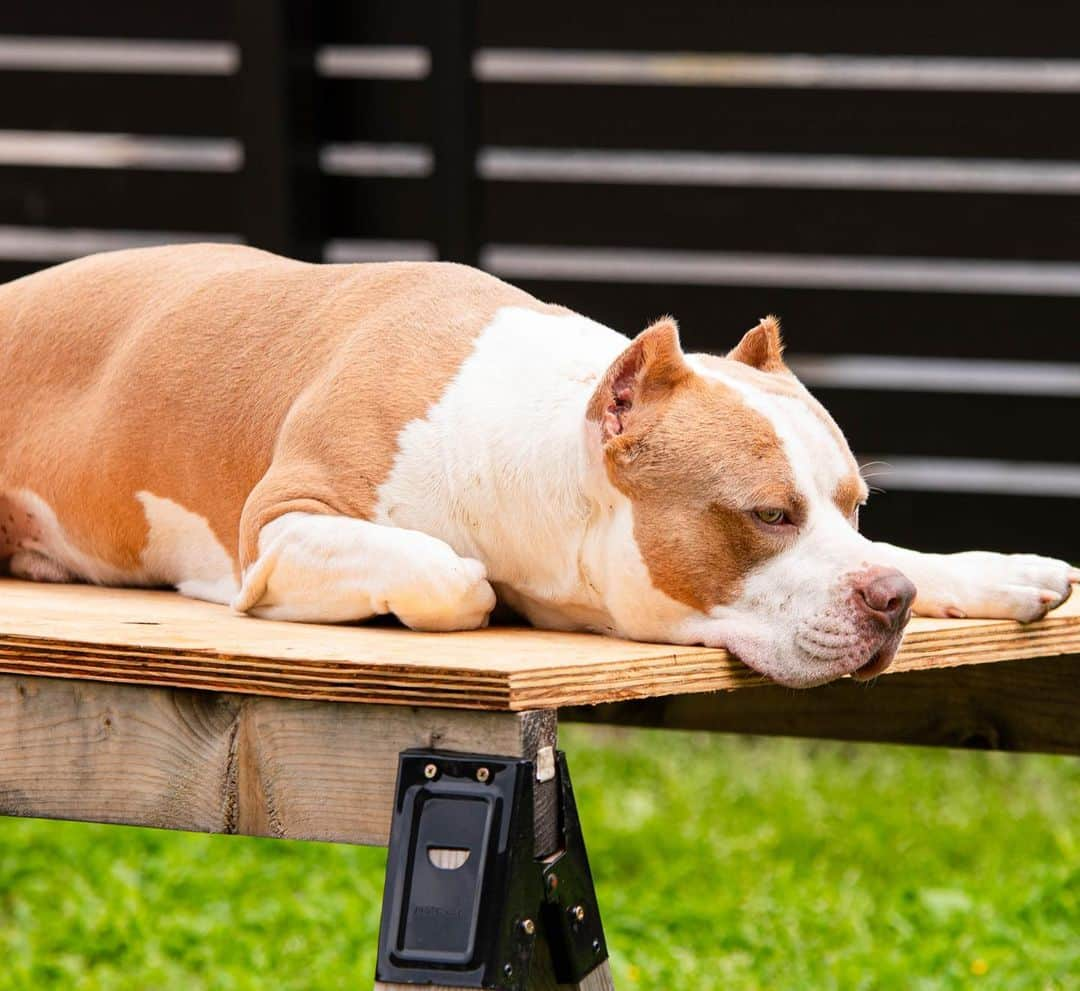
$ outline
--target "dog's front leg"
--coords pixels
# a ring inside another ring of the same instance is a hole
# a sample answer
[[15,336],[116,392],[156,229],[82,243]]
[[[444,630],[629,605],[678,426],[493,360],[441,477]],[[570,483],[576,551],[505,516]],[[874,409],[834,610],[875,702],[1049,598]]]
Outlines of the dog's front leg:
[[473,629],[484,626],[496,600],[481,562],[459,556],[444,541],[416,531],[382,526],[363,520],[341,516],[294,512],[282,516],[260,529],[258,558],[247,568],[233,608],[264,618],[318,622],[344,622],[391,612],[412,629],[430,631]]
[[1040,618],[1067,599],[1074,583],[1080,582],[1080,571],[1063,561],[1029,554],[1004,554],[976,551],[947,554],[926,554],[882,543],[874,543],[875,560],[899,568],[915,585],[918,592],[912,608],[919,615],[936,617],[1009,618],[1029,622]]

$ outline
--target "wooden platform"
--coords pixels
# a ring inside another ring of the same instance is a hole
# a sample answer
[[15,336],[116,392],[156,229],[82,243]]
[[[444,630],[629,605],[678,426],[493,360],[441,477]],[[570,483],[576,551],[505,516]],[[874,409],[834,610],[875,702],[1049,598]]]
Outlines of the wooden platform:
[[[62,678],[204,689],[292,698],[517,711],[742,688],[762,684],[763,679],[721,650],[636,643],[595,636],[503,627],[456,634],[420,634],[388,626],[325,626],[269,622],[236,615],[224,607],[192,601],[170,592],[102,589],[86,586],[53,586],[0,579],[0,672]],[[914,619],[891,673],[1080,653],[1080,599],[1079,595],[1043,621],[1025,626],[1012,621]]]
[[[299,839],[382,844],[387,842],[399,752],[408,746],[533,759],[557,744],[557,708],[576,718],[666,726],[1080,754],[1080,681],[1075,675],[1080,656],[1080,597],[1039,623],[915,620],[893,670],[917,673],[878,679],[872,692],[849,680],[807,692],[760,686],[754,692],[695,694],[763,685],[763,680],[725,652],[511,628],[456,634],[417,634],[390,626],[327,626],[275,623],[234,615],[227,608],[187,600],[173,593],[41,585],[0,579],[0,815],[55,818]],[[529,973],[528,991],[613,991],[607,960],[574,985],[559,985],[543,947]],[[559,840],[557,791],[554,779],[534,784],[533,831],[537,851],[554,851]],[[406,991],[404,986],[376,983],[377,991]]]

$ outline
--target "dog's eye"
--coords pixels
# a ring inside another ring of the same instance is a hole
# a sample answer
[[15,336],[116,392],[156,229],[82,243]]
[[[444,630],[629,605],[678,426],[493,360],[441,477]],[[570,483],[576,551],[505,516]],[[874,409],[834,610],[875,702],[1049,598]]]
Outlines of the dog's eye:
[[755,517],[762,522],[771,526],[776,526],[788,522],[787,515],[784,510],[775,508],[767,508],[754,511]]

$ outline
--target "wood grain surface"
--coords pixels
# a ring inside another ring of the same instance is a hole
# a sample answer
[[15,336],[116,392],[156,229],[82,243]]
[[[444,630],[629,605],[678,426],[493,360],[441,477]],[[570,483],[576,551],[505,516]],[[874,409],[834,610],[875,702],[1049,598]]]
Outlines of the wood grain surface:
[[[630,642],[597,636],[501,627],[467,633],[421,634],[390,626],[332,626],[270,622],[234,614],[226,607],[189,600],[171,592],[105,589],[79,585],[44,585],[0,579],[0,672],[89,680],[194,688],[279,697],[515,711],[732,689],[764,684],[764,679],[721,650]],[[913,620],[891,673],[1080,653],[1080,601],[1074,599],[1045,619],[1025,626],[1010,620]]]
[[388,839],[399,752],[412,746],[530,758],[540,746],[555,745],[556,722],[549,713],[476,712],[396,706],[336,704],[175,689],[8,675],[0,677],[0,815],[69,819],[198,831],[381,845]]

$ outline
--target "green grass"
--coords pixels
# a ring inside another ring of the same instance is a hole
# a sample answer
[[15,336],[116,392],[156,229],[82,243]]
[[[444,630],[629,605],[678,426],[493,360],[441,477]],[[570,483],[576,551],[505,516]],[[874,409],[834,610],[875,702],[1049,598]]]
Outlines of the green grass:
[[[564,731],[620,990],[699,991],[758,989],[1080,989],[1080,760],[960,753],[571,728]],[[0,989],[134,991],[367,988],[373,973],[384,853],[377,850],[0,818]]]

